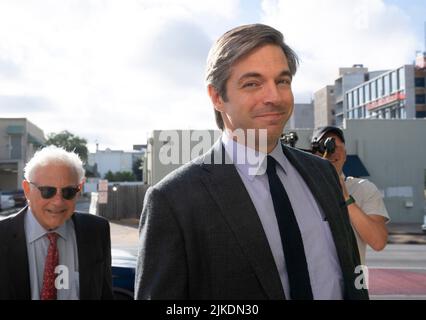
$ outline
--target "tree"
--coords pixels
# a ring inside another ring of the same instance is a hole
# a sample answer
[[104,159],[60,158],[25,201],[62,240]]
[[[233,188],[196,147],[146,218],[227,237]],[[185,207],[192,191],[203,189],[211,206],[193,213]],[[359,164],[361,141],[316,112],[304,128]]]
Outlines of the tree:
[[110,170],[105,174],[104,179],[106,179],[110,182],[117,182],[132,181],[136,181],[136,178],[133,173],[129,171],[124,171],[112,173]]
[[100,175],[97,168],[97,163],[93,163],[95,164],[91,166],[87,162],[85,166],[85,174],[87,178],[92,177],[100,177]]
[[48,138],[45,145],[54,145],[63,148],[68,151],[72,151],[78,154],[83,162],[83,163],[87,163],[88,156],[87,139],[79,137],[65,130],[59,133],[52,133],[48,134]]
[[135,176],[137,181],[142,181],[143,179],[143,167],[144,161],[142,157],[139,157],[133,164],[132,169],[133,173]]
[[105,179],[109,181],[115,181],[115,177],[111,170],[110,170],[105,174],[104,179]]

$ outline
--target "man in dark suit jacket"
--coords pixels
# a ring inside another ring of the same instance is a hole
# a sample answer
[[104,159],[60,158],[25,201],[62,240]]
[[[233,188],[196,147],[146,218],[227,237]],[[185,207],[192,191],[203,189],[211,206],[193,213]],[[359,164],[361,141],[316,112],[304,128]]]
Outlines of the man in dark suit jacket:
[[[140,222],[140,245],[136,272],[135,299],[368,299],[368,292],[357,283],[356,267],[360,264],[359,257],[336,173],[327,161],[281,144],[280,139],[284,126],[292,112],[294,103],[290,84],[297,68],[297,56],[284,42],[280,32],[266,25],[247,25],[228,31],[215,44],[209,54],[207,73],[208,90],[215,109],[217,125],[224,131],[221,139],[204,155],[174,171],[147,192]],[[283,207],[275,204],[287,193],[291,207],[283,211]],[[291,230],[281,223],[283,215],[294,217]],[[297,251],[295,240],[287,241],[289,233],[299,234]],[[258,163],[246,160],[242,162],[240,156],[257,156]],[[276,175],[284,188],[282,193],[273,193],[277,186]],[[301,281],[299,267],[305,270]],[[262,129],[267,129],[266,136],[262,136]],[[269,169],[262,171],[267,161]],[[270,160],[276,169],[270,169]],[[302,295],[296,295],[295,291],[302,291]]]
[[[75,212],[76,197],[83,185],[84,172],[81,161],[77,155],[56,147],[47,147],[35,154],[26,167],[23,186],[29,205],[18,213],[0,222],[0,299],[112,299],[111,249],[109,224],[107,220],[93,215]],[[49,252],[56,252],[58,259],[50,272],[52,277],[47,276]],[[56,234],[56,245],[50,243],[49,234]]]

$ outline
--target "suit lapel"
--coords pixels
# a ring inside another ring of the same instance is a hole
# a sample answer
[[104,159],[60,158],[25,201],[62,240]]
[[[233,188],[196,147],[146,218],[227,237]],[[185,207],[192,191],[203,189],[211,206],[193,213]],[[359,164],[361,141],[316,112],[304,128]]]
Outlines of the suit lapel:
[[8,267],[8,271],[10,278],[10,286],[11,296],[13,299],[24,300],[31,300],[31,295],[28,258],[24,224],[24,220],[27,208],[23,208],[14,218],[11,218],[10,233],[10,237],[5,241],[8,245],[7,249]]
[[[220,208],[224,218],[228,223],[243,251],[252,266],[259,281],[270,299],[284,299],[284,294],[281,282],[271,250],[260,220],[256,210],[244,185],[234,165],[228,164],[216,165],[207,161],[200,165],[210,174],[202,176],[203,182],[213,198]],[[220,139],[206,155],[205,160],[218,159],[223,160],[226,156]],[[231,163],[228,158],[225,163]]]
[[85,225],[80,214],[74,213],[72,217],[74,224],[77,244],[78,256],[79,273],[80,295],[80,300],[85,300],[90,299],[92,290],[92,283],[91,279],[94,277],[90,273],[92,261],[92,258],[95,259],[97,253],[92,252],[94,247],[90,242],[90,234]]

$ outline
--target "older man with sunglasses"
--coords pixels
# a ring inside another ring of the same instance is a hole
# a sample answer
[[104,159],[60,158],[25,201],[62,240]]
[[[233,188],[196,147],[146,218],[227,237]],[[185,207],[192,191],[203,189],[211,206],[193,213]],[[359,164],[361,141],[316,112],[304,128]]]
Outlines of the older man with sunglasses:
[[77,154],[54,146],[49,146],[37,152],[25,167],[25,179],[22,184],[29,205],[15,215],[0,222],[0,299],[66,300],[75,299],[112,299],[112,288],[110,234],[109,224],[105,219],[88,214],[76,213],[75,208],[77,197],[84,183],[84,171],[82,163]]

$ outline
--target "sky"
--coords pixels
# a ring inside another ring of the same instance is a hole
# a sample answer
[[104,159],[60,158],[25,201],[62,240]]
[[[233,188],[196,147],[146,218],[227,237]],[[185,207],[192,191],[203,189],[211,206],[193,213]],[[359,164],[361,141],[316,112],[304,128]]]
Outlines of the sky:
[[67,130],[88,140],[89,150],[93,152],[97,142],[100,149],[132,150],[133,144],[144,144],[152,130],[173,129],[216,129],[212,105],[208,98],[204,77],[206,57],[213,42],[226,31],[241,24],[258,23],[269,24],[282,32],[286,41],[300,56],[300,67],[293,81],[293,90],[296,102],[309,102],[315,91],[334,82],[339,68],[362,64],[372,70],[390,69],[413,62],[417,50],[425,50],[424,23],[426,19],[426,0],[202,0],[0,0],[0,118],[26,118],[41,128],[45,134]]

